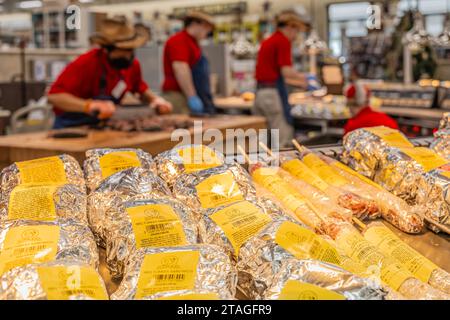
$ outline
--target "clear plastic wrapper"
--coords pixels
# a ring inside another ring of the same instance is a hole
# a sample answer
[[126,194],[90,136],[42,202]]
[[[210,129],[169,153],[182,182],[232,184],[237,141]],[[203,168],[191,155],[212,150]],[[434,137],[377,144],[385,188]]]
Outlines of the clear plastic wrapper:
[[368,225],[364,231],[364,238],[374,245],[383,253],[394,258],[403,265],[421,281],[429,284],[433,287],[450,295],[450,275],[444,270],[440,268],[404,242],[385,226],[379,222],[373,222]]
[[366,196],[376,202],[381,211],[381,214],[383,218],[404,232],[413,234],[422,232],[424,228],[424,220],[416,213],[422,210],[421,206],[411,206],[402,199],[396,196],[377,184],[341,163],[340,162],[325,156],[320,156],[323,160],[332,166],[334,170],[353,184],[363,192],[364,191]]
[[151,155],[140,149],[125,148],[117,149],[103,148],[105,149],[94,149],[86,151],[86,159],[84,163],[84,171],[86,179],[86,184],[89,191],[92,192],[107,178],[117,173],[130,168],[141,168],[145,170],[155,170],[155,165]]
[[1,189],[3,193],[8,193],[17,186],[23,184],[32,184],[36,183],[41,184],[72,184],[78,186],[81,192],[85,193],[86,191],[84,176],[83,172],[78,162],[71,156],[64,154],[62,155],[31,160],[29,161],[17,162],[3,169],[1,173]]
[[338,246],[350,257],[362,265],[373,274],[381,279],[382,282],[408,299],[421,300],[446,300],[450,299],[450,295],[434,288],[427,284],[422,282],[414,276],[411,272],[395,259],[384,254],[371,243],[365,239],[352,225],[345,225],[335,226],[333,238]]
[[180,247],[148,248],[137,250],[130,259],[125,270],[125,275],[117,291],[110,298],[114,300],[120,300],[141,299],[153,296],[158,293],[167,292],[177,292],[181,294],[187,290],[214,293],[221,299],[226,300],[233,299],[236,293],[237,273],[227,254],[218,246],[204,244]]
[[100,246],[105,247],[105,230],[107,222],[105,219],[111,207],[115,210],[121,206],[126,201],[138,195],[144,195],[150,198],[153,196],[170,196],[171,192],[162,179],[157,176],[152,172],[139,167],[124,170],[113,175],[104,180],[100,186],[88,196],[88,216],[89,224]]
[[255,200],[255,191],[248,173],[238,164],[226,165],[182,175],[178,178],[173,187],[173,193],[179,200],[193,208],[200,210],[211,209],[226,205],[231,203],[248,199]]
[[106,220],[106,262],[111,274],[112,278],[119,278],[123,276],[125,265],[134,251],[141,248],[152,247],[159,247],[180,246],[198,243],[198,237],[197,222],[191,210],[180,202],[172,198],[162,197],[147,198],[146,194],[134,197],[121,205],[109,208]]
[[272,280],[271,284],[265,291],[263,299],[268,300],[284,299],[290,300],[381,300],[386,296],[386,292],[378,285],[367,279],[356,276],[336,266],[318,261],[312,260],[287,260],[281,266],[279,270]]
[[223,248],[228,255],[234,260],[238,255],[241,247],[274,219],[282,215],[278,208],[266,202],[263,204],[259,202],[244,200],[213,209],[203,211],[202,219],[203,223],[199,224],[199,232],[204,243],[217,245]]
[[449,230],[450,224],[450,167],[446,160],[429,149],[423,148],[414,148],[405,137],[397,131],[382,127],[362,129],[355,130],[344,137],[344,148],[343,161],[358,172],[370,178],[383,187],[398,196],[412,205],[422,205],[424,218],[430,223],[430,228],[434,231]]
[[304,147],[300,155],[301,160],[297,159],[287,161],[283,161],[282,167],[297,178],[312,184],[317,188],[328,195],[336,203],[342,207],[352,211],[353,215],[359,219],[363,219],[367,218],[372,219],[379,217],[380,213],[380,209],[374,201],[366,197],[364,192],[355,187],[348,181],[335,173],[331,167],[321,160],[319,156]]
[[86,194],[77,186],[69,184],[28,184],[16,186],[14,189],[2,193],[0,199],[0,220],[16,220],[18,219],[44,221],[51,221],[57,218],[62,218],[73,219],[81,223],[87,224],[87,205]]
[[91,231],[87,226],[68,219],[60,219],[53,222],[42,222],[22,220],[12,220],[0,222],[0,274],[10,270],[15,267],[23,266],[27,264],[47,262],[55,260],[72,259],[88,264],[97,269],[99,264],[99,259],[97,247]]
[[161,176],[167,183],[171,188],[180,175],[184,173],[191,173],[212,168],[223,165],[225,162],[222,154],[204,145],[183,145],[162,153],[155,157],[155,160],[159,176]]
[[32,264],[21,267],[17,267],[0,276],[0,300],[108,300],[108,295],[103,280],[98,272],[90,266],[73,259],[66,259],[38,264]]

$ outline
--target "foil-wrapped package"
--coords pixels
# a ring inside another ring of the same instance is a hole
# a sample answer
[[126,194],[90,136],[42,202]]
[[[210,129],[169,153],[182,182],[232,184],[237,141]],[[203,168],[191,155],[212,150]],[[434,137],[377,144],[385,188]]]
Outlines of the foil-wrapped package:
[[199,231],[201,238],[204,243],[213,244],[217,245],[223,248],[232,259],[236,258],[239,254],[240,249],[245,243],[268,225],[273,219],[282,215],[278,207],[270,206],[268,202],[263,203],[253,201],[244,200],[213,209],[205,210],[202,217],[204,223],[199,225]]
[[41,263],[55,260],[72,259],[88,264],[97,269],[99,264],[98,250],[91,231],[86,225],[81,224],[69,219],[61,219],[51,222],[42,222],[23,220],[11,220],[0,222],[0,275],[16,267],[34,263]]
[[[162,292],[143,298],[143,300],[184,300],[182,301],[189,300],[220,300],[219,295],[215,292],[204,290],[179,290],[181,291],[176,291]],[[225,299],[220,299],[223,300]]]
[[154,162],[151,155],[139,149],[126,148],[116,149],[104,148],[106,149],[94,149],[86,151],[86,159],[84,163],[84,169],[86,180],[86,184],[90,192],[94,191],[107,178],[117,173],[130,168],[142,168],[145,170],[154,170],[155,168]]
[[424,209],[424,218],[430,223],[430,228],[435,231],[440,231],[436,227],[434,221],[449,229],[450,223],[450,167],[445,159],[439,156],[431,150],[426,148],[414,148],[404,136],[394,130],[383,127],[357,129],[344,137],[344,153],[341,159],[352,168],[375,181],[389,191],[400,197],[412,205],[422,205]]
[[180,175],[184,173],[191,173],[216,167],[224,164],[224,157],[223,155],[204,145],[183,145],[162,153],[155,157],[155,160],[159,176],[161,176],[167,183],[171,188]]
[[202,291],[217,294],[220,299],[228,300],[233,299],[236,293],[237,274],[235,269],[225,252],[219,247],[212,245],[194,245],[190,246],[155,248],[144,248],[136,251],[130,259],[125,269],[125,275],[117,291],[110,298],[114,300],[120,300],[141,299],[155,295],[156,293],[177,291],[181,294],[187,290]]
[[13,190],[6,190],[1,194],[0,201],[0,220],[14,220],[21,219],[26,220],[51,221],[57,218],[63,218],[72,219],[82,223],[87,224],[86,194],[81,191],[79,187],[71,184],[26,184],[16,186]]
[[227,164],[221,166],[192,173],[180,175],[173,187],[173,194],[184,203],[198,210],[211,209],[226,205],[231,203],[248,199],[255,199],[255,191],[249,175],[239,164],[231,165]]
[[153,195],[170,196],[171,192],[163,181],[151,171],[146,170],[140,167],[130,168],[112,175],[103,181],[101,185],[94,191],[88,195],[88,216],[89,224],[100,246],[105,247],[105,227],[107,222],[105,220],[108,210],[120,208],[124,202],[136,196],[146,194],[150,199]]
[[[166,197],[162,197],[150,199],[144,194],[133,198],[119,206],[110,208],[107,213],[105,229],[106,231],[106,262],[113,278],[119,278],[123,276],[124,269],[128,259],[136,249],[152,247],[160,247],[181,246],[198,243],[198,237],[197,222],[191,210],[180,202],[174,199]],[[139,198],[143,198],[143,200],[136,200]]]
[[305,227],[285,218],[277,218],[259,233],[244,244],[240,251],[237,266],[239,277],[238,287],[249,299],[262,299],[266,294],[266,290],[274,285],[273,281],[282,270],[285,262],[294,259],[300,260],[307,259],[315,260],[318,263],[329,263],[352,272],[364,273],[362,267],[356,267],[356,264],[349,258],[341,254],[333,245],[331,241],[317,235],[312,231]]
[[86,192],[84,175],[78,162],[71,156],[64,154],[63,155],[36,159],[28,161],[17,162],[3,169],[1,173],[1,190],[5,193],[9,192],[17,186],[23,184],[70,184],[78,186],[81,192]]
[[76,260],[72,259],[66,259],[37,264],[31,264],[13,269],[0,276],[0,300],[105,300],[109,299],[104,282],[99,273],[92,267]]
[[387,293],[379,285],[368,279],[356,276],[336,266],[318,261],[312,260],[298,260],[292,259],[284,262],[277,273],[272,280],[270,285],[265,291],[263,299],[268,300],[352,300],[383,300]]
[[431,143],[430,148],[432,149],[441,156],[445,158],[450,161],[450,113],[446,113],[441,121],[439,130],[434,133],[435,140]]

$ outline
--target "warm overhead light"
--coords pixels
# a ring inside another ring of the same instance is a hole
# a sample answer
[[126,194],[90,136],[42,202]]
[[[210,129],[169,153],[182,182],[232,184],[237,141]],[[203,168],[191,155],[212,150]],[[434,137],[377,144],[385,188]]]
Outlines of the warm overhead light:
[[38,8],[42,7],[42,1],[36,0],[32,0],[28,1],[22,1],[17,4],[17,7],[21,9],[27,9]]

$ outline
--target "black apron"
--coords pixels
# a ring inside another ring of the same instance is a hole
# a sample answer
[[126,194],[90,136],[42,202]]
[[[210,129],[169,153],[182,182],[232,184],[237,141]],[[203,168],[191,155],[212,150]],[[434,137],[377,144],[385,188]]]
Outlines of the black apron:
[[[100,121],[96,116],[85,113],[75,112],[65,112],[55,117],[55,121],[53,127],[55,129],[61,129],[71,127],[81,126],[85,125],[94,126],[98,125]],[[112,101],[114,104],[119,105],[121,99],[116,98],[110,95],[106,94],[107,85],[106,72],[105,66],[103,64],[103,71],[99,82],[100,92],[98,96],[93,97],[93,100]]]
[[196,90],[198,97],[202,100],[204,107],[204,113],[213,114],[217,111],[216,110],[211,92],[209,74],[210,76],[209,63],[206,57],[202,55],[198,62],[192,67],[192,74],[194,86]]
[[276,84],[277,90],[281,100],[283,108],[283,112],[286,120],[290,125],[293,125],[294,121],[292,116],[291,113],[291,106],[289,103],[289,96],[287,88],[283,76],[280,76],[278,79]]

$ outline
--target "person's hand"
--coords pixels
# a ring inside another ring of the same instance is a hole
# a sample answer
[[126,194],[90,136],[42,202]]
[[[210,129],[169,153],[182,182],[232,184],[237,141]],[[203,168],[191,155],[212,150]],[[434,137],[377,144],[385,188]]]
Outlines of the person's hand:
[[172,112],[173,108],[172,104],[161,97],[158,97],[158,96],[154,98],[150,105],[151,105],[151,107],[157,110],[158,114],[168,114]]
[[114,103],[110,101],[96,100],[91,100],[86,103],[85,109],[85,113],[87,113],[93,115],[93,114],[97,115],[98,119],[102,120],[110,118],[115,112],[116,111],[116,107]]
[[321,88],[321,85],[316,76],[312,74],[308,74],[306,77],[307,83],[307,91],[313,91],[317,90]]
[[192,113],[196,114],[200,114],[204,112],[204,106],[202,100],[197,96],[192,96],[188,98],[188,105]]

